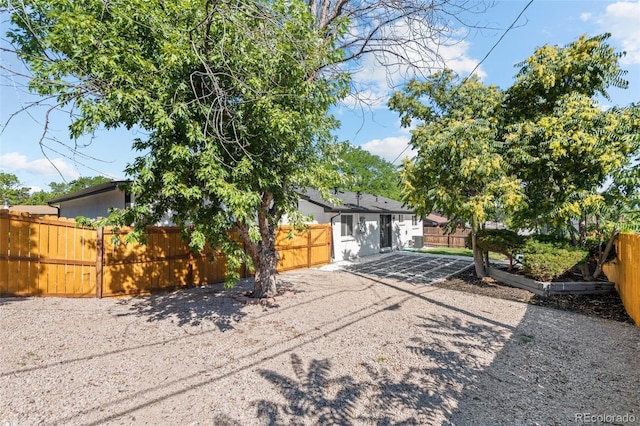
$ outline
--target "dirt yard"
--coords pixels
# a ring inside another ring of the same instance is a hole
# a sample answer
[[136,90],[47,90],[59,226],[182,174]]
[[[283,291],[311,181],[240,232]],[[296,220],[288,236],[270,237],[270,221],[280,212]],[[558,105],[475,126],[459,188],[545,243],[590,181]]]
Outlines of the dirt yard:
[[530,425],[575,424],[576,415],[631,415],[639,424],[640,329],[630,324],[426,285],[413,284],[337,271],[304,270],[281,275],[282,288],[289,290],[269,306],[245,305],[232,298],[252,285],[247,280],[231,291],[216,285],[167,294],[127,299],[58,299],[54,298],[0,299],[0,425],[188,424],[199,425],[271,425],[288,424],[419,425],[442,424],[465,425]]

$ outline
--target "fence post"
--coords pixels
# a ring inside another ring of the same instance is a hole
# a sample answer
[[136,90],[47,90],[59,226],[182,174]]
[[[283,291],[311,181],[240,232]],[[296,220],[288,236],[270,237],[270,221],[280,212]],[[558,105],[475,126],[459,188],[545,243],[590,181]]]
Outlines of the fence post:
[[312,241],[312,236],[311,238],[312,233],[311,228],[310,226],[307,230],[307,269],[311,267],[312,246],[311,248]]
[[103,290],[103,250],[103,242],[104,228],[100,226],[97,230],[96,253],[96,298],[102,298]]

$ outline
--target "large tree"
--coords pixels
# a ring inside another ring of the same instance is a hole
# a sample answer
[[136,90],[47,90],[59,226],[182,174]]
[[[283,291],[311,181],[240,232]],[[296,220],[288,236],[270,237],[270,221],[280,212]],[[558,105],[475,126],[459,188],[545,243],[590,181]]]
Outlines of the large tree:
[[469,224],[476,273],[480,278],[486,275],[481,252],[476,244],[476,233],[492,212],[499,208],[510,210],[518,207],[521,201],[519,181],[510,174],[508,161],[501,153],[502,144],[497,140],[500,111],[503,94],[496,86],[485,86],[475,76],[459,83],[451,72],[446,71],[433,75],[422,82],[414,81],[408,84],[404,91],[395,93],[389,103],[391,109],[400,112],[402,124],[408,127],[415,119],[419,122],[412,134],[410,145],[419,152],[413,161],[405,161],[402,173],[403,185],[403,200],[425,216],[435,209],[449,217],[453,226],[457,223]]
[[322,153],[330,140],[329,131],[336,123],[326,112],[343,92],[344,80],[338,77],[330,80],[317,76],[318,70],[340,59],[332,38],[319,33],[309,9],[297,1],[179,1],[171,2],[139,0],[66,2],[65,0],[23,2],[13,10],[10,36],[20,56],[32,70],[31,89],[43,95],[55,94],[61,106],[73,105],[77,114],[70,129],[73,136],[89,133],[99,127],[138,126],[150,132],[150,138],[136,140],[133,147],[142,153],[126,171],[134,178],[130,189],[136,196],[136,206],[120,217],[125,223],[136,222],[135,237],[144,232],[144,225],[153,224],[170,211],[176,224],[185,225],[193,249],[202,249],[206,243],[224,250],[229,264],[229,279],[237,278],[237,270],[243,260],[252,263],[255,273],[254,297],[270,296],[276,293],[275,270],[278,258],[274,243],[277,224],[284,213],[295,217],[297,202],[294,190],[297,186],[320,186],[327,173],[322,170]]
[[[583,273],[586,277],[597,277],[602,271],[602,265],[608,258],[616,236],[620,229],[637,229],[637,203],[640,184],[638,167],[640,120],[638,105],[604,109],[595,101],[598,95],[608,99],[608,90],[612,87],[625,88],[629,85],[623,78],[626,72],[620,68],[619,60],[623,55],[608,44],[609,33],[592,37],[582,36],[564,47],[547,45],[536,49],[533,55],[518,65],[520,69],[515,82],[507,91],[505,106],[506,117],[504,128],[505,149],[523,186],[528,202],[514,217],[514,225],[524,228],[535,229],[545,228],[554,232],[568,233],[576,245],[590,248],[596,264],[594,273],[584,264]],[[587,241],[587,235],[596,236],[601,244],[594,246]]]
[[528,204],[515,218],[519,226],[533,229],[546,226],[561,230],[571,229],[571,221],[582,217],[602,201],[600,190],[614,171],[627,164],[636,147],[623,135],[630,131],[629,108],[601,109],[595,99],[596,94],[607,97],[609,87],[628,87],[618,61],[621,55],[606,43],[608,34],[592,37],[583,36],[564,47],[546,45],[536,49],[533,55],[518,65],[520,69],[515,82],[506,92],[504,134],[505,148],[518,175],[523,181]]
[[[475,231],[493,205],[518,208],[511,211],[509,218],[513,226],[526,229],[542,229],[571,234],[576,245],[588,246],[587,234],[598,235],[605,246],[599,253],[595,275],[599,274],[620,229],[637,227],[640,174],[638,159],[640,152],[640,115],[637,105],[607,109],[600,108],[595,99],[597,95],[606,96],[610,86],[625,88],[624,72],[619,65],[620,55],[607,42],[609,34],[593,37],[582,36],[566,46],[543,46],[522,63],[514,84],[503,93],[482,86],[472,77],[452,86],[449,72],[434,76],[422,83],[414,82],[392,98],[391,107],[401,113],[405,125],[414,117],[424,122],[413,132],[412,143],[419,151],[415,161],[407,163],[403,172],[406,202],[424,209],[435,208],[454,218],[465,219]],[[483,272],[478,266],[475,271],[481,276]],[[585,275],[592,274],[586,267]]]

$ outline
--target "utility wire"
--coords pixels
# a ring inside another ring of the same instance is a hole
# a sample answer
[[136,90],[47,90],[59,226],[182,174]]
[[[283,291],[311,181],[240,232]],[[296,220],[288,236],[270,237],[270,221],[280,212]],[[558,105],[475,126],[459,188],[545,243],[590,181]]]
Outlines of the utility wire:
[[[467,76],[462,81],[460,85],[463,85],[473,74],[488,57],[504,38],[509,31],[513,28],[520,18],[533,2],[535,0],[530,0],[525,6],[514,20],[510,25],[503,33],[500,37],[494,44],[487,53],[482,59]],[[403,151],[390,163],[393,164],[402,156],[407,149],[410,149],[408,144]]]

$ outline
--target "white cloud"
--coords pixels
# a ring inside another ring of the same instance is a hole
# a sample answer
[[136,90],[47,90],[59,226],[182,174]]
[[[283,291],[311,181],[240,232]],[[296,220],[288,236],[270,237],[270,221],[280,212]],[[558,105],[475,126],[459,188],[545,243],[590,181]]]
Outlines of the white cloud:
[[[388,53],[368,54],[360,58],[357,68],[352,63],[348,65],[352,75],[355,95],[351,95],[343,102],[346,107],[354,107],[362,103],[371,109],[377,109],[385,106],[391,91],[406,83],[409,79],[423,76],[427,74],[447,68],[461,75],[469,74],[478,65],[479,60],[470,57],[468,53],[470,46],[468,42],[457,38],[464,36],[453,31],[449,39],[445,39],[443,34],[431,34],[429,29],[415,27],[420,24],[415,21],[399,22],[383,29],[390,39],[411,40],[417,34],[423,34],[425,39],[441,37],[425,47],[424,41],[419,43],[409,41],[403,43],[401,48],[392,44],[384,46]],[[475,72],[481,79],[487,75],[480,66]],[[399,61],[399,57],[405,58]]]
[[607,6],[603,15],[601,15],[597,21],[601,29],[612,34],[612,38],[619,41],[623,50],[627,52],[627,56],[621,59],[621,63],[634,64],[640,64],[640,0],[635,2],[623,1],[613,3]]
[[403,158],[408,157],[410,158],[416,155],[416,151],[408,147],[410,139],[410,136],[393,136],[382,139],[373,139],[361,145],[361,148],[388,161],[394,162],[397,166]]
[[592,14],[590,13],[585,12],[585,13],[580,14],[580,20],[584,22],[586,22],[592,19]]
[[76,168],[61,158],[54,158],[50,160],[44,158],[30,161],[26,156],[17,152],[12,152],[0,155],[0,164],[3,170],[14,172],[25,172],[39,176],[59,176],[58,170],[65,178],[72,179],[77,179],[80,175]]

